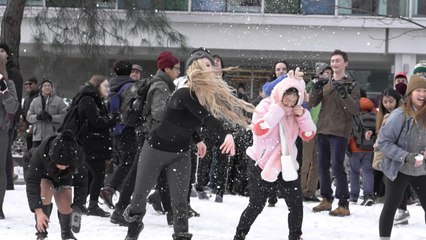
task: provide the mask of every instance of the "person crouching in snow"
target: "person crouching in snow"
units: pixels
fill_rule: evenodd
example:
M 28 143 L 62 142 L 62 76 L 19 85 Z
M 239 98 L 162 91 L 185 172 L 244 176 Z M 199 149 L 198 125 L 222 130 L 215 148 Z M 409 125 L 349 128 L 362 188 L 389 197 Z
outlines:
M 30 160 L 26 180 L 26 188 L 28 201 L 31 211 L 35 213 L 37 235 L 37 240 L 47 239 L 47 229 L 49 226 L 49 220 L 52 209 L 52 196 L 54 197 L 58 210 L 58 216 L 61 229 L 61 236 L 62 240 L 69 239 L 76 239 L 73 235 L 71 228 L 72 210 L 71 206 L 72 200 L 72 175 L 77 163 L 80 150 L 79 149 L 73 133 L 69 130 L 65 130 L 60 135 L 53 135 L 44 139 L 41 144 L 35 151 Z
M 289 240 L 294 240 L 301 239 L 302 232 L 303 210 L 303 199 L 300 184 L 300 178 L 297 177 L 294 181 L 285 181 L 282 177 L 282 168 L 280 159 L 281 157 L 280 122 L 284 127 L 285 131 L 284 135 L 288 146 L 288 152 L 296 168 L 298 169 L 298 164 L 296 160 L 297 150 L 295 142 L 298 135 L 305 141 L 311 140 L 314 136 L 316 131 L 316 127 L 311 117 L 309 112 L 301 107 L 304 98 L 305 90 L 305 83 L 301 77 L 304 74 L 297 68 L 295 74 L 292 70 L 288 73 L 288 77 L 275 86 L 270 97 L 263 99 L 256 108 L 252 119 L 253 145 L 248 148 L 246 152 L 249 157 L 255 161 L 249 161 L 248 165 L 249 187 L 249 204 L 242 214 L 233 240 L 244 240 L 256 218 L 262 211 L 265 206 L 268 195 L 268 190 L 274 185 L 282 192 L 289 211 L 288 218 L 289 236 Z

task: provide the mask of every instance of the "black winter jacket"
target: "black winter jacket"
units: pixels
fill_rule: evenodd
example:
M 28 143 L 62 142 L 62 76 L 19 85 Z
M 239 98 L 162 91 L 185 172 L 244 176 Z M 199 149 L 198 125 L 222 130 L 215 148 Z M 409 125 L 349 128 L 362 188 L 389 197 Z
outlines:
M 86 155 L 86 161 L 90 161 L 92 159 L 109 160 L 111 153 L 111 145 L 110 128 L 116 124 L 116 122 L 108 116 L 107 108 L 93 85 L 87 83 L 84 87 L 78 94 L 83 95 L 78 103 L 78 116 L 81 123 L 87 122 L 87 128 L 82 133 L 80 137 L 80 141 Z
M 70 166 L 66 169 L 61 171 L 57 168 L 53 161 L 52 162 L 48 156 L 48 153 L 53 139 L 58 135 L 53 135 L 44 139 L 40 145 L 35 149 L 32 152 L 31 158 L 29 164 L 26 179 L 26 189 L 29 206 L 31 211 L 34 212 L 34 209 L 42 207 L 41 192 L 40 187 L 41 179 L 48 179 L 53 183 L 54 187 L 65 186 L 72 186 L 72 174 L 75 168 L 80 164 L 78 159 Z

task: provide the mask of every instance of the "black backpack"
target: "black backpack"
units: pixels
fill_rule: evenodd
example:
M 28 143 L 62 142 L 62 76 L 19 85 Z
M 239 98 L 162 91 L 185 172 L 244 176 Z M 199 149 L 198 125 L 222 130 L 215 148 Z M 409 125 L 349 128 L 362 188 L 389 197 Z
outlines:
M 88 124 L 87 118 L 83 121 L 80 120 L 78 116 L 78 104 L 81 99 L 81 98 L 86 95 L 78 94 L 73 100 L 71 104 L 68 108 L 65 116 L 63 121 L 61 125 L 58 129 L 57 131 L 59 132 L 63 132 L 65 130 L 71 130 L 74 134 L 76 139 L 79 140 L 82 133 L 87 130 Z
M 145 107 L 147 100 L 148 91 L 153 83 L 159 81 L 164 81 L 159 78 L 147 78 L 136 83 L 129 87 L 125 93 L 125 97 L 122 104 L 120 108 L 121 116 L 122 123 L 126 126 L 135 127 L 139 126 L 144 123 L 146 116 L 148 116 L 150 112 Z
M 363 150 L 373 150 L 373 146 L 376 140 L 377 136 L 375 133 L 376 129 L 376 114 L 373 112 L 358 112 L 354 117 L 354 129 L 353 134 L 355 138 L 358 149 L 359 148 Z M 369 130 L 373 131 L 373 133 L 372 137 L 368 140 L 365 139 L 365 133 Z

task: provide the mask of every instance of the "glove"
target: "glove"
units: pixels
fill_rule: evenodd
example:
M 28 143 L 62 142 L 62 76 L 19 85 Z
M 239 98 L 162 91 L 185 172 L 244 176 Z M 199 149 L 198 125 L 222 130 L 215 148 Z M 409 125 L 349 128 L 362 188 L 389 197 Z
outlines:
M 7 91 L 8 91 L 8 88 L 6 80 L 3 76 L 3 75 L 0 74 L 0 93 L 3 94 Z
M 114 125 L 120 122 L 121 118 L 120 113 L 118 112 L 112 112 L 110 118 L 111 123 L 112 121 L 111 125 Z
M 281 107 L 285 107 L 283 106 L 282 97 L 284 96 L 280 96 L 279 92 L 277 88 L 274 88 L 272 91 L 271 96 L 270 96 L 272 100 L 272 102 Z
M 336 91 L 340 94 L 343 99 L 345 99 L 347 96 L 347 92 L 345 88 L 342 84 L 338 83 L 333 83 L 333 86 Z
M 37 114 L 36 117 L 37 120 L 41 121 L 45 120 L 45 116 L 42 111 L 41 113 Z
M 51 115 L 46 111 L 42 111 L 44 112 L 40 113 L 44 115 L 44 120 L 52 121 L 52 115 Z
M 319 78 L 315 84 L 314 84 L 313 88 L 317 90 L 322 90 L 324 86 L 328 83 L 329 80 L 327 79 L 320 78 L 320 80 Z

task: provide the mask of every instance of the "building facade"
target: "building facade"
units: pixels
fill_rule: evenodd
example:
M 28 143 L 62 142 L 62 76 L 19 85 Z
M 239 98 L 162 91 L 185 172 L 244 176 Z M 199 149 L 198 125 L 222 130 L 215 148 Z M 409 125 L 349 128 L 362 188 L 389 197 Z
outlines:
M 230 76 L 231 84 L 235 86 L 242 82 L 247 84 L 251 97 L 255 97 L 257 88 L 269 79 L 274 62 L 280 59 L 288 61 L 293 68 L 298 66 L 308 73 L 312 73 L 316 62 L 328 62 L 330 54 L 334 49 L 341 49 L 349 54 L 349 71 L 366 91 L 375 95 L 385 87 L 392 86 L 393 73 L 403 71 L 410 75 L 414 66 L 417 62 L 426 58 L 426 1 L 414 0 L 265 0 L 161 0 L 157 1 L 141 0 L 133 0 L 135 9 L 144 9 L 154 7 L 165 11 L 172 27 L 187 37 L 189 46 L 196 48 L 201 46 L 222 57 L 226 66 L 240 66 L 240 71 Z M 43 8 L 60 6 L 74 7 L 70 1 L 28 0 L 22 28 L 21 59 L 23 65 L 31 61 L 34 42 L 29 22 L 32 21 L 33 12 Z M 146 73 L 155 73 L 155 62 L 157 54 L 163 50 L 178 51 L 176 46 L 159 46 L 154 43 L 149 46 L 140 46 L 140 39 L 129 38 L 129 42 L 135 50 L 132 59 L 144 61 Z M 124 7 L 124 0 L 99 1 L 98 8 L 121 12 Z M 0 4 L 5 4 L 6 0 L 0 0 Z M 182 54 L 180 59 L 184 60 L 186 56 Z M 111 55 L 111 60 L 117 58 Z M 68 6 L 63 2 L 70 2 Z M 118 47 L 111 44 L 111 48 Z

